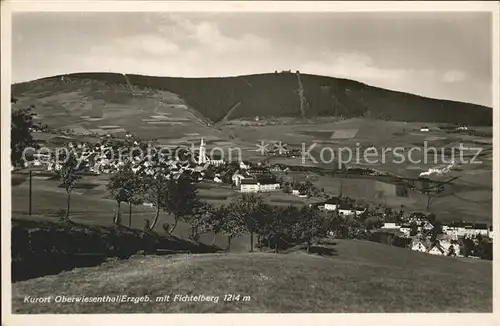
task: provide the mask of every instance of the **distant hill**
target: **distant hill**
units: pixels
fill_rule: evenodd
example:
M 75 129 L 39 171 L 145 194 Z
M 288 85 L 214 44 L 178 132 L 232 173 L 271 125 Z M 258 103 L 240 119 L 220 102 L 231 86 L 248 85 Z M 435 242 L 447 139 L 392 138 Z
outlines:
M 229 119 L 260 116 L 282 116 L 301 117 L 301 110 L 299 92 L 299 76 L 303 89 L 304 104 L 303 111 L 304 117 L 333 116 L 341 116 L 347 118 L 363 116 L 396 121 L 445 122 L 472 125 L 492 125 L 492 108 L 473 104 L 428 98 L 406 93 L 393 91 L 371 86 L 351 80 L 288 72 L 282 72 L 231 77 L 209 78 L 188 78 L 156 77 L 137 75 L 127 75 L 112 73 L 82 73 L 63 75 L 66 79 L 92 82 L 92 80 L 114 84 L 167 91 L 175 94 L 190 107 L 214 122 Z M 12 89 L 14 96 L 31 88 L 37 82 L 60 80 L 62 76 L 55 76 L 36 81 L 14 84 Z

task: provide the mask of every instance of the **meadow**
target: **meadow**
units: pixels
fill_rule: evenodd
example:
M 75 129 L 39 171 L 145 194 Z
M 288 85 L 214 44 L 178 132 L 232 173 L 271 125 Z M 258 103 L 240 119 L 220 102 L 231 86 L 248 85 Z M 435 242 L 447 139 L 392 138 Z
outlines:
M 333 244 L 314 247 L 313 254 L 306 254 L 298 247 L 285 254 L 273 254 L 264 252 L 231 254 L 176 255 L 168 257 L 150 256 L 136 256 L 124 261 L 106 263 L 98 267 L 82 268 L 55 275 L 19 282 L 13 284 L 13 313 L 206 313 L 221 312 L 226 313 L 243 312 L 252 313 L 307 312 L 338 313 L 357 312 L 492 312 L 492 263 L 487 261 L 434 256 L 376 243 L 354 240 L 340 240 Z M 93 296 L 125 294 L 129 296 L 147 296 L 152 300 L 147 303 L 76 303 L 68 304 L 60 303 L 44 304 L 23 302 L 25 296 L 63 295 L 70 296 Z M 156 302 L 156 298 L 177 294 L 219 296 L 220 302 Z M 225 294 L 240 295 L 240 301 L 222 302 Z
M 63 210 L 66 206 L 66 191 L 58 186 L 60 182 L 56 179 L 39 180 L 32 178 L 32 215 L 28 216 L 29 196 L 29 183 L 24 175 L 24 181 L 12 187 L 12 217 L 31 220 L 46 220 L 55 221 L 63 215 Z M 95 185 L 89 189 L 76 188 L 72 193 L 70 215 L 73 221 L 81 223 L 108 226 L 113 225 L 113 219 L 116 208 L 116 202 L 110 198 L 105 188 L 107 180 L 102 176 L 97 177 L 83 177 L 82 183 Z M 121 204 L 121 211 L 123 224 L 139 230 L 144 229 L 145 219 L 152 220 L 155 213 L 155 208 L 142 205 L 133 205 L 132 210 L 132 217 L 129 222 L 129 205 Z M 165 212 L 160 212 L 160 216 L 154 231 L 163 234 L 163 224 L 173 225 L 174 217 Z M 188 239 L 191 234 L 191 226 L 180 221 L 173 234 L 182 239 Z M 240 252 L 249 250 L 248 240 L 246 236 L 235 240 L 231 244 L 231 251 Z M 214 244 L 222 248 L 227 248 L 227 238 L 218 234 Z M 213 239 L 213 233 L 206 233 L 200 235 L 200 242 L 211 244 Z M 214 204 L 210 199 L 204 198 L 204 190 L 200 189 L 200 195 L 201 199 Z M 220 204 L 230 200 L 216 197 L 215 204 Z M 233 191 L 232 196 L 237 195 Z

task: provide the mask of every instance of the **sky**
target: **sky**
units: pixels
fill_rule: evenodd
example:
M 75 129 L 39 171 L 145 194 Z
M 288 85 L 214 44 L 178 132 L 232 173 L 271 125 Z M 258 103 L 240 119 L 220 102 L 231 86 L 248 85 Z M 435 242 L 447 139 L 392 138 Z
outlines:
M 490 13 L 407 12 L 403 13 L 365 12 L 254 13 L 222 12 L 131 13 L 19 12 L 12 15 L 12 78 L 14 83 L 62 74 L 80 72 L 112 72 L 175 77 L 218 77 L 289 70 L 312 74 L 353 79 L 371 85 L 436 98 L 468 102 L 492 106 L 492 19 Z

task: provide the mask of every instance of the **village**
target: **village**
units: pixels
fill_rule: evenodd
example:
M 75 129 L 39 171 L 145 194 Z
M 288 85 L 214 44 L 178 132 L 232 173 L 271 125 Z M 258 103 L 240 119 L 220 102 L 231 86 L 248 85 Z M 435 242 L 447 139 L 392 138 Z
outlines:
M 319 189 L 310 181 L 288 181 L 282 176 L 293 168 L 280 164 L 253 163 L 248 161 L 227 162 L 221 157 L 208 157 L 206 145 L 202 137 L 198 148 L 193 151 L 186 148 L 176 148 L 173 155 L 162 157 L 157 153 L 145 157 L 135 156 L 132 162 L 132 172 L 150 175 L 154 174 L 154 161 L 159 159 L 171 177 L 176 178 L 183 174 L 188 174 L 199 182 L 208 182 L 214 184 L 229 184 L 235 193 L 246 193 L 265 194 L 282 192 L 289 196 L 304 199 L 304 204 L 325 214 L 329 218 L 338 220 L 350 231 L 339 232 L 333 229 L 329 233 L 331 237 L 345 237 L 366 239 L 379 242 L 381 233 L 402 241 L 391 241 L 387 244 L 400 246 L 416 251 L 434 255 L 478 258 L 474 252 L 474 248 L 478 248 L 481 242 L 491 242 L 493 238 L 493 230 L 491 225 L 458 220 L 450 223 L 441 223 L 431 212 L 396 210 L 380 205 L 375 207 L 356 199 L 345 196 L 333 196 Z M 96 175 L 105 174 L 112 174 L 119 170 L 125 163 L 114 155 L 118 148 L 133 147 L 145 149 L 146 144 L 128 132 L 123 140 L 110 135 L 102 136 L 100 142 L 95 145 L 69 142 L 67 149 L 76 153 L 87 173 Z M 63 166 L 57 159 L 57 155 L 43 154 L 34 154 L 29 161 L 25 162 L 25 168 L 56 172 Z M 297 155 L 296 151 L 280 150 L 279 155 Z M 143 202 L 142 205 L 152 207 L 153 203 Z

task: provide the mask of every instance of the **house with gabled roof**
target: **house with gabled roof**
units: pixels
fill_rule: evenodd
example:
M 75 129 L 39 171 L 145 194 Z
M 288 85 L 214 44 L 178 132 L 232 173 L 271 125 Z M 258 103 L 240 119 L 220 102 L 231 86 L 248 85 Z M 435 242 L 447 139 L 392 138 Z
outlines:
M 424 222 L 422 226 L 421 226 L 423 230 L 427 231 L 431 231 L 434 227 L 434 225 L 428 221 Z
M 443 234 L 437 236 L 436 241 L 443 249 L 445 253 L 445 255 L 450 255 L 448 254 L 453 253 L 453 256 L 460 256 L 460 247 L 457 241 L 451 236 Z
M 425 245 L 420 239 L 416 239 L 412 241 L 411 246 L 411 250 L 416 251 L 422 252 L 426 252 L 427 251 L 427 247 Z
M 411 250 L 415 251 L 424 252 L 428 252 L 428 251 L 431 246 L 431 245 L 430 241 L 426 239 L 416 238 L 412 241 L 411 246 Z
M 428 253 L 434 255 L 447 255 L 447 252 L 439 242 L 438 240 L 437 242 L 432 245 L 427 252 Z

